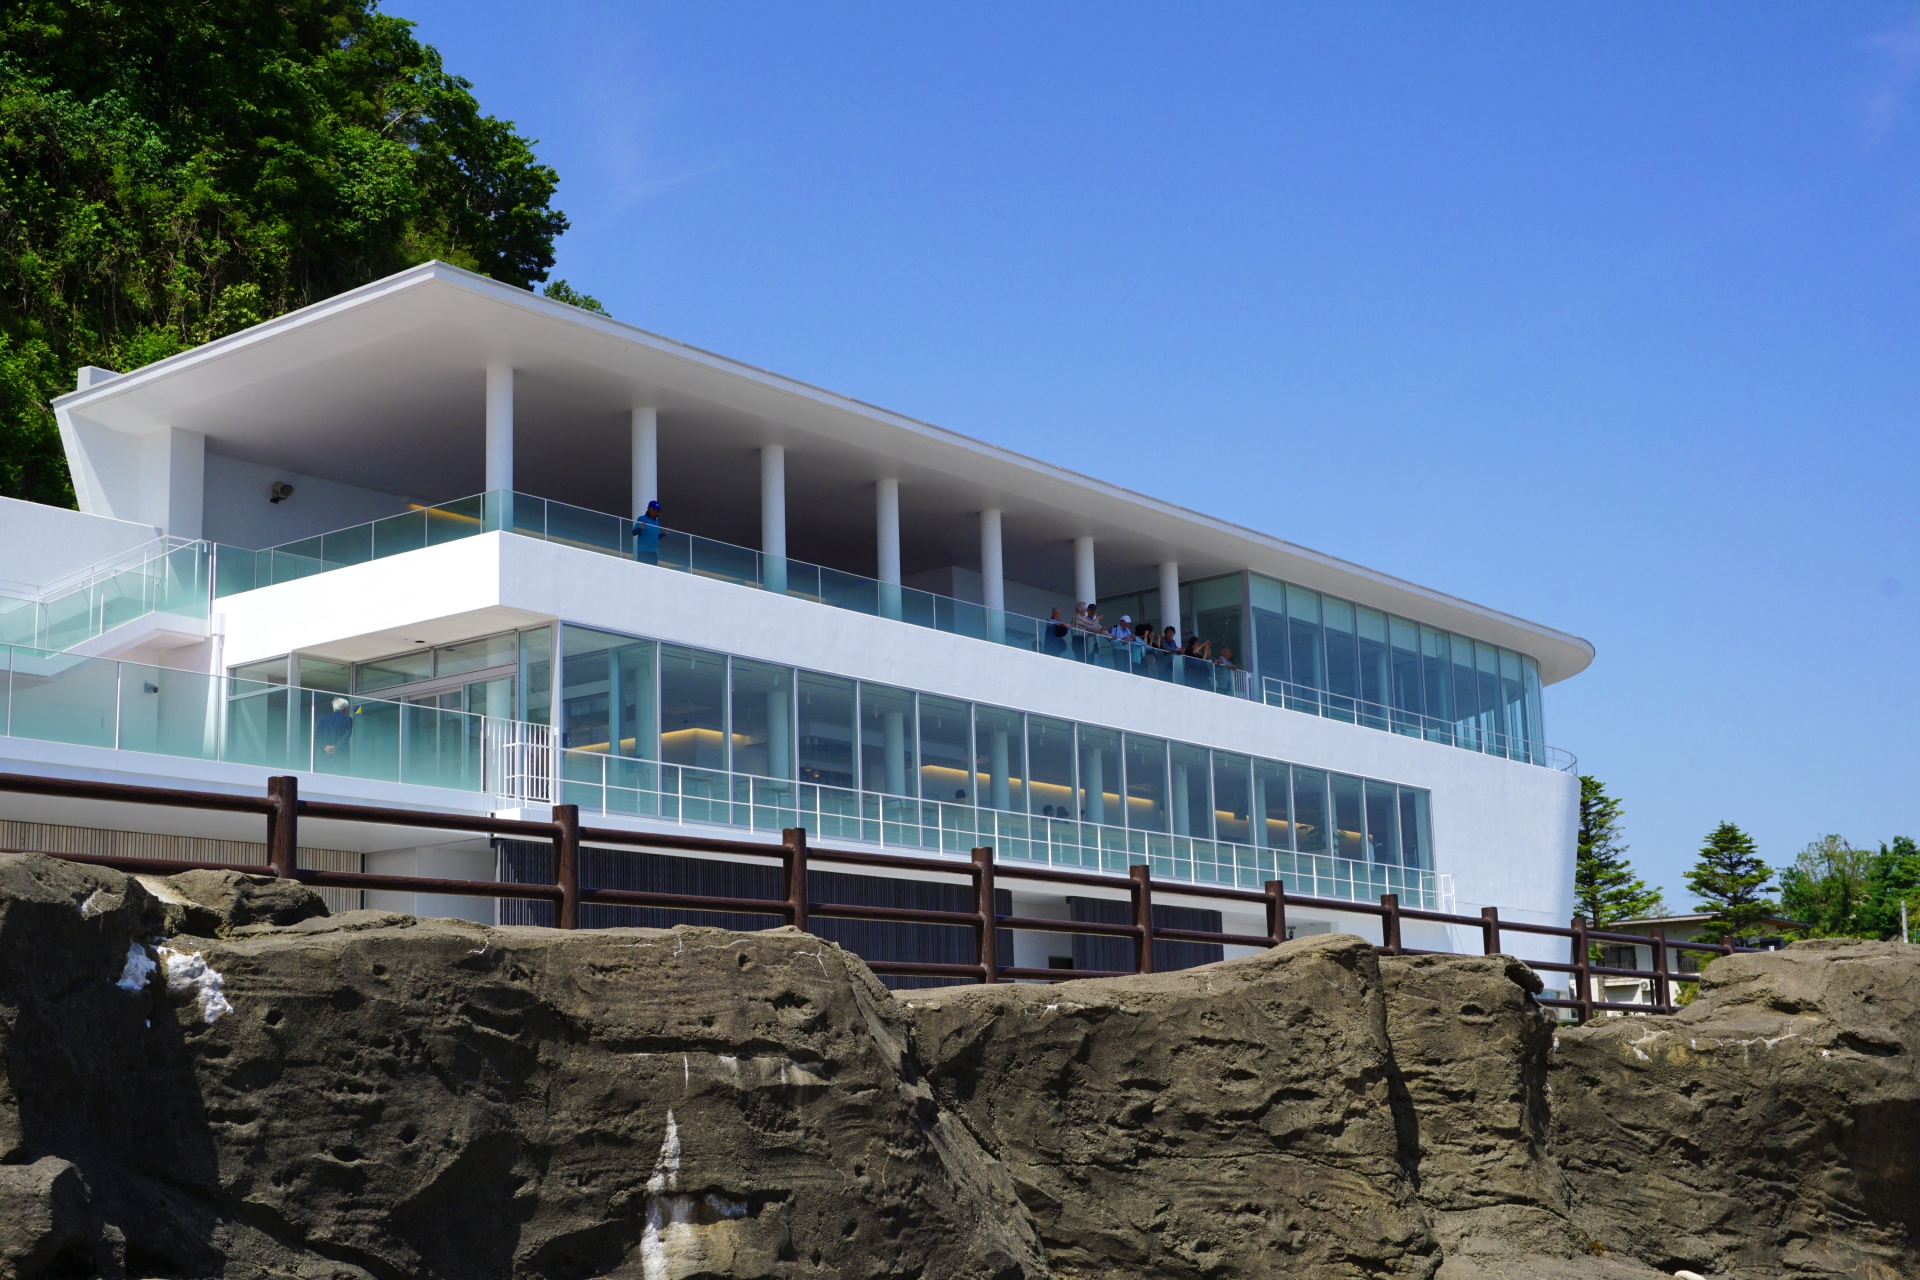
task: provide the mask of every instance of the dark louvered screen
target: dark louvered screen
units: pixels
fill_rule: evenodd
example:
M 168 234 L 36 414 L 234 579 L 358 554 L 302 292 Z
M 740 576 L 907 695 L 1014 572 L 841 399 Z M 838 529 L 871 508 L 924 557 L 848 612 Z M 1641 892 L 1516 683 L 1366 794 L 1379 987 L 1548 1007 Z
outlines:
M 1133 966 L 1133 943 L 1127 938 L 1075 935 L 1073 939 L 1073 968 L 1101 971 L 1130 971 Z M 1158 940 L 1154 942 L 1154 968 L 1160 973 L 1221 961 L 1225 953 L 1221 944 Z M 1158 927 L 1220 932 L 1223 920 L 1219 911 L 1155 904 L 1152 909 L 1154 926 Z M 1071 897 L 1067 899 L 1073 921 L 1125 924 L 1133 922 L 1132 904 L 1125 901 Z

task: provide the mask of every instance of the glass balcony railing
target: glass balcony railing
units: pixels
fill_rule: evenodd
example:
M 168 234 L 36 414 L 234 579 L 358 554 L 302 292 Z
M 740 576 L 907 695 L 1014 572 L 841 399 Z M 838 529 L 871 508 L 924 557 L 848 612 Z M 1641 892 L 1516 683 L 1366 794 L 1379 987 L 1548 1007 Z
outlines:
M 1158 880 L 1259 889 L 1268 879 L 1284 880 L 1289 893 L 1351 901 L 1377 901 L 1381 893 L 1398 893 L 1404 905 L 1430 910 L 1438 902 L 1432 870 L 1376 865 L 1344 858 L 1189 837 L 619 757 L 583 750 L 561 751 L 561 800 L 579 805 L 584 814 L 626 816 L 772 832 L 800 825 L 816 839 L 850 841 L 964 860 L 976 846 L 991 845 L 998 861 L 1124 874 L 1132 864 L 1147 863 Z
M 636 538 L 629 519 L 518 493 L 491 492 L 259 551 L 218 547 L 216 595 L 226 596 L 493 531 L 504 531 L 840 608 L 1245 699 L 1258 699 L 1249 673 L 1199 659 L 1174 654 L 915 589 L 669 529 Z
M 1422 723 L 1411 736 L 1564 770 L 1573 767 L 1571 754 L 1502 733 L 1458 730 L 1448 722 L 1434 722 L 1431 733 L 1425 718 L 1310 689 L 1303 690 L 1235 668 L 1074 629 L 1062 623 L 987 608 L 961 600 L 668 529 L 635 536 L 631 519 L 518 493 L 494 491 L 259 551 L 218 546 L 214 566 L 216 596 L 222 597 L 493 531 L 504 531 L 743 586 L 1183 686 L 1402 733 L 1416 720 Z
M 1570 772 L 1577 766 L 1571 753 L 1506 732 L 1497 713 L 1487 713 L 1460 720 L 1439 719 L 1340 694 L 1266 677 L 1261 683 L 1265 703 L 1369 727 Z
M 33 599 L 0 597 L 0 643 L 48 651 L 66 650 L 150 613 L 161 612 L 204 623 L 209 616 L 213 550 L 210 543 L 160 538 L 108 564 L 42 591 Z
M 550 743 L 550 729 L 476 714 L 49 651 L 21 646 L 0 646 L 0 731 L 11 737 L 255 766 L 263 768 L 480 792 L 515 800 L 547 801 L 550 764 L 527 758 Z

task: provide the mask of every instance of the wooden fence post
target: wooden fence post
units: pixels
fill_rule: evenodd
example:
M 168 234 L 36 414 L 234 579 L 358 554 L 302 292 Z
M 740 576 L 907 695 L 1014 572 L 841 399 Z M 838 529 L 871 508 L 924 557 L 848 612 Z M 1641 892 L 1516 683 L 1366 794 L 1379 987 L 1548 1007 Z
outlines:
M 1135 973 L 1153 973 L 1153 944 L 1150 865 L 1146 864 L 1135 864 L 1128 869 L 1133 885 L 1134 924 L 1136 929 Z
M 1592 1019 L 1592 1001 L 1590 948 L 1587 937 L 1587 921 L 1582 917 L 1573 917 L 1571 924 L 1573 934 L 1571 945 L 1574 953 L 1571 959 L 1575 969 L 1574 977 L 1579 985 L 1576 1014 L 1579 1024 L 1583 1025 Z
M 1669 975 L 1666 943 L 1663 926 L 1656 926 L 1651 935 L 1652 951 L 1656 975 L 1655 984 L 1655 1004 L 1659 1012 L 1666 1014 L 1673 1013 L 1671 981 Z
M 1383 922 L 1383 953 L 1392 956 L 1400 955 L 1402 951 L 1399 906 L 1397 894 L 1388 893 L 1380 895 L 1380 905 L 1384 909 Z
M 579 926 L 580 886 L 580 862 L 579 807 L 573 804 L 553 805 L 553 820 L 556 828 L 554 840 L 556 882 L 563 893 L 555 915 L 558 928 L 576 930 Z
M 1483 938 L 1483 955 L 1499 955 L 1501 943 L 1498 912 L 1497 907 L 1484 907 L 1481 911 Z
M 293 878 L 297 865 L 298 829 L 298 799 L 297 776 L 273 776 L 268 778 L 268 794 L 275 807 L 268 817 L 268 862 L 273 874 L 283 878 Z
M 984 983 L 991 985 L 998 983 L 997 942 L 995 929 L 997 918 L 993 849 L 989 846 L 973 848 L 972 859 L 976 872 L 976 909 L 981 918 L 977 933 L 977 960 L 985 968 Z
M 1286 924 L 1284 890 L 1284 881 L 1271 880 L 1264 883 L 1267 922 L 1270 945 L 1277 946 L 1286 941 Z
M 786 866 L 786 883 L 789 912 L 793 926 L 802 931 L 808 930 L 808 851 L 805 827 L 786 828 L 782 832 Z

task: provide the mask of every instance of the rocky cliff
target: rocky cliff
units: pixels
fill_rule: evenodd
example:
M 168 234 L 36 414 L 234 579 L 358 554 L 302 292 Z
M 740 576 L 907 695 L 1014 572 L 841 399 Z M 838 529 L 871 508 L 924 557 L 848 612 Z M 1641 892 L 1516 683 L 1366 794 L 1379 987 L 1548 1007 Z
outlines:
M 1886 1277 L 1918 1274 L 1920 998 L 1911 947 L 1814 944 L 1716 962 L 1704 996 L 1679 1016 L 1561 1027 L 1531 999 L 1537 977 L 1503 958 L 1387 958 L 1350 936 L 1312 938 L 1248 959 L 1142 978 L 888 993 L 853 956 L 802 932 L 493 929 L 372 912 L 327 917 L 314 894 L 271 880 L 201 872 L 152 880 L 30 856 L 0 856 L 0 1276 L 553 1277 L 1399 1277 L 1729 1275 Z

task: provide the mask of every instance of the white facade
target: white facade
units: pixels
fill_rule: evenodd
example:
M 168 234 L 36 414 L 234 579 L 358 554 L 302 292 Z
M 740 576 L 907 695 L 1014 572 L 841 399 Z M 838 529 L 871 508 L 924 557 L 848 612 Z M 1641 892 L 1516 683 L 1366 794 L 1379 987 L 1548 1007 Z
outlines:
M 83 515 L 0 504 L 0 591 L 43 615 L 36 654 L 13 660 L 15 696 L 0 768 L 257 791 L 271 765 L 239 762 L 212 725 L 204 736 L 140 726 L 139 689 L 232 713 L 245 686 L 172 694 L 190 672 L 310 684 L 290 715 L 323 716 L 335 697 L 378 712 L 419 692 L 405 682 L 373 688 L 357 664 L 561 623 L 1422 792 L 1423 848 L 1407 828 L 1405 869 L 1442 910 L 1563 926 L 1571 913 L 1578 784 L 1531 732 L 1464 729 L 1484 745 L 1466 751 L 1386 709 L 1369 724 L 1337 690 L 1299 711 L 1270 653 L 1258 668 L 1231 682 L 1233 694 L 1025 649 L 1006 630 L 1084 597 L 1165 600 L 1172 589 L 1255 579 L 1337 608 L 1478 644 L 1481 677 L 1523 658 L 1536 689 L 1583 670 L 1593 649 L 1577 638 L 432 263 L 138 371 L 104 380 L 55 402 Z M 220 543 L 220 588 L 201 618 L 162 626 L 102 607 L 81 638 L 58 580 L 161 535 Z M 540 806 L 489 781 L 462 787 L 328 775 L 309 724 L 302 791 L 385 803 L 480 812 Z M 746 549 L 748 583 L 627 559 L 635 509 L 661 497 L 664 525 Z M 48 728 L 52 651 L 114 656 L 119 668 L 112 731 Z M 367 870 L 469 877 L 492 875 L 486 842 L 430 841 L 395 847 L 377 830 L 328 830 L 329 848 L 361 850 Z M 366 523 L 508 487 L 572 505 L 517 533 L 526 499 L 437 508 L 447 541 L 393 553 L 388 528 Z M 852 576 L 879 615 L 799 597 L 815 564 Z M 120 829 L 228 836 L 245 821 L 116 811 Z M 913 625 L 913 600 L 1005 607 L 968 626 Z M 1251 602 L 1229 624 L 1191 611 L 1155 621 L 1234 627 L 1235 661 L 1255 667 L 1255 614 Z M 0 817 L 101 826 L 68 804 L 0 797 Z M 1174 791 L 1119 807 L 1162 824 L 1145 848 L 1174 848 Z M 1478 949 L 1478 932 L 1408 924 L 1406 944 Z M 525 721 L 536 704 L 523 659 L 505 719 Z M 1361 917 L 1295 912 L 1305 930 L 1378 927 Z M 590 821 L 695 829 L 687 816 L 595 816 Z M 542 714 L 566 747 L 564 675 Z M 1020 887 L 1018 913 L 1064 915 L 1065 906 Z M 1560 960 L 1561 946 L 1506 937 L 1515 953 Z M 578 537 L 560 527 L 568 513 L 613 513 Z M 1262 932 L 1250 913 L 1225 912 L 1227 931 Z M 632 736 L 635 758 L 663 752 L 649 729 Z M 350 530 L 283 552 L 279 560 L 243 554 Z M 484 900 L 438 906 L 485 914 Z

